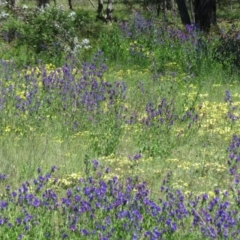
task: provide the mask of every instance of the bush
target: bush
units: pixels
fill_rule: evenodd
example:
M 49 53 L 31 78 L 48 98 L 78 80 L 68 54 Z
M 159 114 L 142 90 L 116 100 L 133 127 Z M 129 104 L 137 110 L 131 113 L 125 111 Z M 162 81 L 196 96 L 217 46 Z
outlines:
M 27 57 L 29 62 L 33 60 L 36 62 L 40 59 L 47 63 L 53 63 L 57 65 L 61 64 L 67 53 L 73 53 L 78 50 L 80 43 L 79 43 L 74 24 L 76 14 L 73 12 L 67 12 L 60 8 L 51 7 L 47 7 L 44 9 L 39 9 L 37 8 L 31 11 L 23 11 L 21 18 L 13 17 L 4 28 L 5 37 L 8 42 L 15 40 L 15 43 L 18 50 L 26 47 Z
M 240 73 L 239 69 L 240 63 L 240 32 L 235 30 L 235 29 L 234 25 L 227 33 L 223 34 L 222 35 L 219 41 L 219 42 L 215 48 L 213 54 L 213 58 L 217 61 L 221 63 L 224 68 L 230 70 L 231 73 L 236 72 Z

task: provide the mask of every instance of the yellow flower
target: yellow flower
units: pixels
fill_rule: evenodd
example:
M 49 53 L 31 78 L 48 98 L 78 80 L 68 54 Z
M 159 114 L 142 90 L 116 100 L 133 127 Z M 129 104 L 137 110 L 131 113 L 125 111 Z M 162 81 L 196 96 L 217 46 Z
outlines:
M 32 131 L 36 130 L 32 127 L 30 126 L 29 126 L 29 130 Z
M 210 197 L 214 197 L 215 195 L 216 194 L 212 191 L 209 191 L 208 194 Z
M 17 96 L 18 96 L 22 99 L 25 100 L 26 99 L 25 92 L 26 91 L 18 91 L 16 92 Z
M 11 131 L 11 127 L 8 125 L 7 127 L 6 125 L 5 132 L 10 132 Z
M 45 65 L 47 72 L 49 72 L 55 69 L 56 68 L 53 64 L 49 63 L 51 64 L 46 64 L 46 67 Z

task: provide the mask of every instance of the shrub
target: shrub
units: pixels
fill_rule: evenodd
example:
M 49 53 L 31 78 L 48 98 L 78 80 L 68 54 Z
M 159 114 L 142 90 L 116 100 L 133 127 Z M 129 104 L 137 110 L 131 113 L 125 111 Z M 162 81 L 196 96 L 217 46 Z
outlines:
M 18 50 L 25 48 L 27 53 L 28 61 L 34 60 L 35 62 L 40 59 L 45 62 L 49 63 L 50 62 L 56 65 L 61 64 L 63 59 L 67 53 L 71 52 L 72 53 L 78 50 L 81 44 L 78 40 L 77 34 L 75 30 L 74 23 L 76 14 L 73 12 L 67 12 L 59 7 L 47 7 L 43 9 L 36 8 L 30 11 L 24 11 L 21 13 L 22 17 L 13 17 L 4 28 L 5 37 L 8 42 L 15 40 L 16 47 Z
M 222 64 L 223 68 L 228 69 L 232 73 L 235 71 L 239 73 L 240 57 L 240 32 L 235 30 L 235 26 L 231 26 L 233 27 L 226 33 L 223 33 L 219 41 L 219 42 L 215 48 L 213 53 L 213 57 L 214 59 Z

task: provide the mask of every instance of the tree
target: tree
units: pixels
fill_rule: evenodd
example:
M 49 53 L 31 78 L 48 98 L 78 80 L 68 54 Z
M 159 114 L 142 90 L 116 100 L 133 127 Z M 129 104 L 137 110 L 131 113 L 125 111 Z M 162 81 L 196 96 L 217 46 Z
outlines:
M 194 8 L 195 18 L 195 22 L 200 29 L 206 32 L 209 32 L 211 24 L 216 25 L 216 0 L 195 0 Z
M 37 0 L 37 5 L 39 8 L 44 7 L 42 8 L 46 7 L 47 4 L 50 4 L 50 0 Z M 72 4 L 72 0 L 68 0 L 68 2 L 70 10 L 73 10 Z M 56 4 L 56 0 L 53 0 L 55 7 L 57 3 Z M 11 1 L 16 1 L 14 0 L 8 0 Z
M 68 2 L 70 10 L 73 10 L 72 4 L 72 0 L 68 0 Z
M 105 22 L 112 21 L 113 19 L 112 15 L 113 9 L 113 0 L 108 0 L 108 2 L 106 10 L 106 16 L 104 16 L 104 13 L 103 8 L 104 8 L 103 4 L 103 0 L 98 0 L 98 7 L 97 14 L 98 12 L 97 18 L 104 20 Z
M 190 25 L 191 23 L 190 17 L 188 12 L 185 0 L 176 0 L 178 8 L 180 14 L 181 20 L 184 25 Z
M 113 0 L 108 0 L 108 2 L 106 12 L 106 17 L 107 21 L 112 21 L 112 17 L 113 7 Z
M 205 32 L 209 32 L 211 25 L 211 24 L 216 25 L 216 0 L 195 0 L 194 3 L 194 11 L 195 23 L 197 27 L 201 30 Z M 182 23 L 185 25 L 187 25 L 191 24 L 191 22 L 189 14 L 187 9 L 186 2 L 185 0 L 176 0 Z
M 50 0 L 37 0 L 37 5 L 39 8 L 44 7 L 42 8 L 46 7 L 47 4 L 50 4 Z

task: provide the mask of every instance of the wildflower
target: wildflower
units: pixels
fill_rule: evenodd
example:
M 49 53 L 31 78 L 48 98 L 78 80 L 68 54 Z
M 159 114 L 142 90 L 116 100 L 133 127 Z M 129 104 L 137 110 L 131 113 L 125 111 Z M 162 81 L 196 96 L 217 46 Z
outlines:
M 51 234 L 50 233 L 46 233 L 44 234 L 46 238 L 50 238 Z
M 68 189 L 66 194 L 69 199 L 72 195 L 72 190 L 70 189 Z
M 83 39 L 82 41 L 82 45 L 88 45 L 90 43 L 89 39 Z
M 17 217 L 19 218 L 16 218 L 17 225 L 21 225 L 22 220 L 20 219 L 22 218 Z
M 0 225 L 3 225 L 5 222 L 3 218 L 0 218 Z
M 68 17 L 74 19 L 74 18 L 76 15 L 77 14 L 73 11 L 69 13 Z
M 0 174 L 0 181 L 2 181 L 6 179 L 6 174 Z
M 99 164 L 97 160 L 94 160 L 92 161 L 94 170 L 96 170 Z
M 57 168 L 55 167 L 57 166 L 52 166 L 51 168 L 51 172 L 55 172 Z
M 22 234 L 18 235 L 18 238 L 16 239 L 21 240 L 22 239 L 24 235 Z
M 62 239 L 64 239 L 68 238 L 68 235 L 65 233 L 62 234 Z
M 41 202 L 38 198 L 34 198 L 33 205 L 35 207 L 39 207 L 41 203 Z
M 73 232 L 74 231 L 76 230 L 76 226 L 75 225 L 71 225 L 70 228 Z
M 86 229 L 82 229 L 81 232 L 83 236 L 85 236 L 89 234 L 89 233 Z
M 3 200 L 4 201 L 0 201 L 0 207 L 2 210 L 6 208 L 7 208 L 8 204 L 8 202 L 7 202 Z

